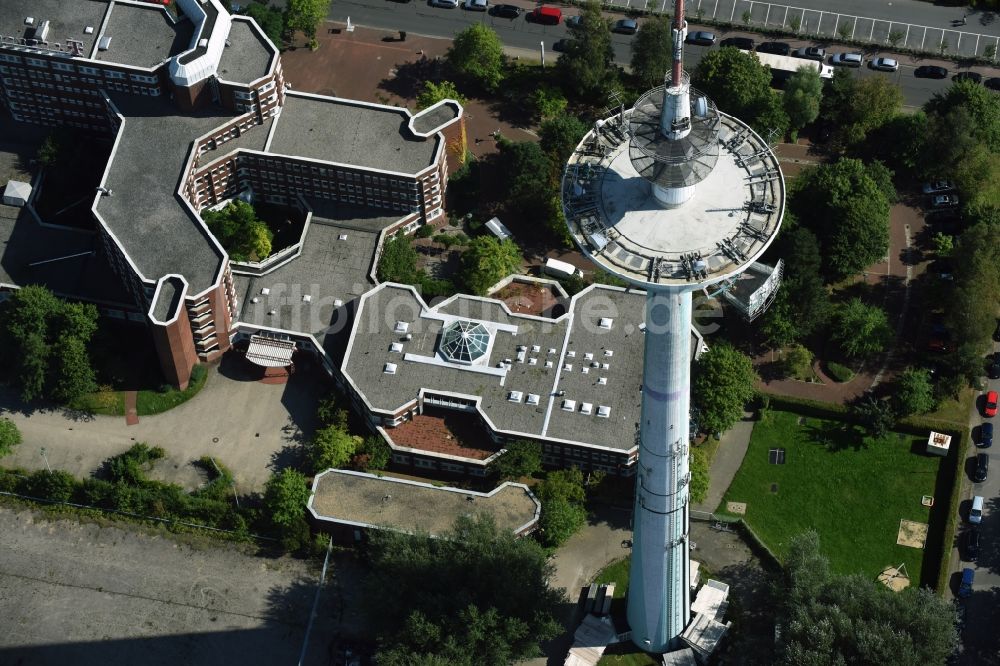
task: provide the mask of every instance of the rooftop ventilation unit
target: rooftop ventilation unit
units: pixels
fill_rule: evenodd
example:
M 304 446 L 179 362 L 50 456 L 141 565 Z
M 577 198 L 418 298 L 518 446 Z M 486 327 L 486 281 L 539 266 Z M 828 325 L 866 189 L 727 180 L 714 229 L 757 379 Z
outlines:
M 605 377 L 600 377 L 598 380 L 597 384 L 600 385 L 607 385 L 607 378 Z
M 526 351 L 524 350 L 519 349 L 516 354 L 516 358 L 517 362 L 522 363 L 525 361 L 526 355 Z
M 613 319 L 609 318 L 601 318 L 599 321 L 599 327 L 603 329 L 611 329 L 613 324 Z
M 582 367 L 581 369 L 581 373 L 584 374 L 589 374 L 589 368 L 586 367 Z
M 590 367 L 595 368 L 597 368 L 601 366 L 601 363 L 600 363 L 596 361 L 592 361 L 590 364 Z
M 344 302 L 340 299 L 335 299 L 332 305 L 336 308 L 342 307 Z
M 86 26 L 84 30 L 85 34 L 89 35 L 94 33 L 94 27 L 92 26 Z
M 510 391 L 507 397 L 508 401 L 514 402 L 516 403 L 520 403 L 523 397 L 523 393 L 520 391 Z
M 532 353 L 536 353 L 540 352 L 540 346 L 538 345 L 532 345 L 531 348 Z
M 398 342 L 393 342 L 390 346 L 389 351 L 393 353 L 401 353 L 403 349 L 402 343 Z
M 397 365 L 394 363 L 386 363 L 383 370 L 384 373 L 392 375 L 396 374 L 397 369 Z
M 544 365 L 545 368 L 552 368 L 553 366 L 553 362 L 551 361 L 546 361 Z
M 565 411 L 569 411 L 570 412 L 575 411 L 576 407 L 576 400 L 565 399 L 562 403 L 561 409 Z
M 600 365 L 603 370 L 608 370 L 610 367 L 611 366 L 607 363 L 604 363 Z
M 101 37 L 99 41 L 98 46 L 99 51 L 107 51 L 110 47 L 111 40 L 111 36 L 105 36 Z
M 568 351 L 566 355 L 567 355 L 568 358 L 575 358 L 576 354 L 576 352 L 572 350 L 570 351 Z
M 538 405 L 540 401 L 540 396 L 537 394 L 533 394 L 529 393 L 526 400 L 526 404 L 531 405 Z
M 583 402 L 580 407 L 580 413 L 585 415 L 589 415 L 592 413 L 593 407 L 592 403 Z
M 208 44 L 208 40 L 207 38 L 203 38 L 199 40 L 198 44 L 199 48 L 207 48 Z
M 607 357 L 612 357 L 614 353 L 613 350 L 607 349 L 604 352 L 604 356 Z
M 302 296 L 302 302 L 306 303 L 310 303 L 311 301 L 311 295 L 307 294 Z
M 347 234 L 339 234 L 338 239 L 340 241 L 346 241 L 348 238 Z
M 270 291 L 270 289 L 266 287 L 262 288 L 261 287 L 260 294 L 263 295 L 269 295 Z
M 402 321 L 397 321 L 394 328 L 394 332 L 398 334 L 403 334 L 408 332 L 409 328 L 409 323 Z
M 258 299 L 260 298 L 255 296 L 251 298 L 251 302 L 254 303 L 258 303 L 260 299 Z
M 591 361 L 593 358 L 593 354 L 589 352 L 588 352 L 584 354 L 584 360 L 587 361 Z
M 26 25 L 34 25 L 35 18 L 29 16 L 25 18 L 24 23 Z
M 611 407 L 602 405 L 598 407 L 597 416 L 601 418 L 610 418 Z
M 45 41 L 47 37 L 50 26 L 50 21 L 46 20 L 42 20 L 35 29 L 34 39 L 41 41 Z
M 532 366 L 537 365 L 537 359 L 538 358 L 532 357 L 528 359 L 528 365 Z
M 573 366 L 572 364 L 567 363 L 563 365 L 563 370 L 567 372 L 572 372 Z
M 549 348 L 547 352 L 549 354 L 554 354 L 556 353 L 556 349 L 554 348 Z
M 638 325 L 638 329 L 639 331 L 644 333 L 646 329 L 646 324 L 647 323 L 643 322 Z

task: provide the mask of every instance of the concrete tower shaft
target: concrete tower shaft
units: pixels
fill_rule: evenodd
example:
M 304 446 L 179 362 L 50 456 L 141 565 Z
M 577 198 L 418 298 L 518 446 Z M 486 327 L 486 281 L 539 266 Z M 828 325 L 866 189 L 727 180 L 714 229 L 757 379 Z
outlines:
M 690 614 L 690 564 L 688 540 L 689 475 L 688 464 L 689 428 L 689 399 L 692 293 L 689 287 L 652 289 L 647 292 L 642 403 L 642 419 L 639 432 L 639 453 L 633 519 L 633 544 L 627 612 L 633 642 L 647 652 L 665 652 L 688 622 Z

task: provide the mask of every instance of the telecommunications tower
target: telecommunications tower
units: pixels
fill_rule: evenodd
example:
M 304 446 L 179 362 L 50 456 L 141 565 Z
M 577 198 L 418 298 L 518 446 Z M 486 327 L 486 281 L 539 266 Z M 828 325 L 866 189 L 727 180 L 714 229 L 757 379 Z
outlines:
M 725 293 L 750 320 L 768 304 L 780 281 L 780 264 L 775 270 L 756 262 L 777 235 L 784 209 L 785 189 L 779 165 L 767 142 L 742 121 L 719 111 L 711 100 L 691 86 L 682 64 L 686 30 L 683 0 L 676 0 L 672 68 L 664 84 L 643 94 L 630 110 L 621 105 L 584 137 L 567 163 L 562 184 L 562 201 L 566 219 L 576 243 L 595 264 L 646 291 L 641 422 L 637 426 L 638 455 L 633 522 L 633 545 L 627 611 L 633 642 L 644 651 L 661 653 L 674 648 L 690 619 L 689 496 L 689 433 L 692 296 L 695 291 Z M 753 283 L 748 300 L 726 292 L 745 291 Z

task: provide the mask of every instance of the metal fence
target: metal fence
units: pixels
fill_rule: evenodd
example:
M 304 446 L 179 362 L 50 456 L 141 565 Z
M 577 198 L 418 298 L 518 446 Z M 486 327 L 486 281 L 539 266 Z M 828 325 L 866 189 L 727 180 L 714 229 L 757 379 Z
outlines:
M 985 57 L 995 60 L 1000 46 L 1000 37 L 966 31 L 964 21 L 955 20 L 951 27 L 928 26 L 750 0 L 689 0 L 686 6 L 688 20 L 696 24 L 699 19 L 727 22 L 762 29 L 782 29 L 797 33 L 804 38 L 838 38 L 845 41 L 858 41 L 891 48 L 900 48 L 970 57 Z M 655 13 L 669 13 L 673 6 L 673 0 L 604 0 L 607 7 L 645 11 Z

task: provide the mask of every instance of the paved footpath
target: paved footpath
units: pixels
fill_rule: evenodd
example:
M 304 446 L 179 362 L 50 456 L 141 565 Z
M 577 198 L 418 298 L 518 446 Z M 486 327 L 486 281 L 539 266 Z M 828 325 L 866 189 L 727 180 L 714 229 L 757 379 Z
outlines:
M 705 501 L 691 506 L 693 510 L 714 513 L 741 466 L 749 445 L 754 424 L 754 414 L 745 412 L 743 419 L 723 434 L 715 456 L 709 470 L 709 488 Z

